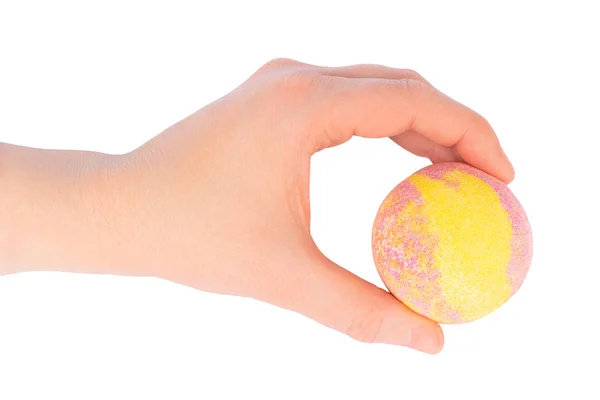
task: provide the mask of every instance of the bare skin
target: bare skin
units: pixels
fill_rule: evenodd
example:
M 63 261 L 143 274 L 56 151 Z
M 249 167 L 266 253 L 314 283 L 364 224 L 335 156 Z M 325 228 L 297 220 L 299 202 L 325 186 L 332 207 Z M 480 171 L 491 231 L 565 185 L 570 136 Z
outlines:
M 515 173 L 490 125 L 478 114 L 444 95 L 413 71 L 368 65 L 328 68 L 281 59 L 269 62 L 235 90 L 184 119 L 131 153 L 117 155 L 72 151 L 51 151 L 0 144 L 0 274 L 42 270 L 158 277 L 206 291 L 254 298 L 301 314 L 363 342 L 377 342 L 406 346 L 428 353 L 438 353 L 444 345 L 440 326 L 406 308 L 387 292 L 355 276 L 323 255 L 310 236 L 309 169 L 311 155 L 325 148 L 342 144 L 355 135 L 365 137 L 388 137 L 407 150 L 435 162 L 460 160 L 471 164 L 509 183 Z

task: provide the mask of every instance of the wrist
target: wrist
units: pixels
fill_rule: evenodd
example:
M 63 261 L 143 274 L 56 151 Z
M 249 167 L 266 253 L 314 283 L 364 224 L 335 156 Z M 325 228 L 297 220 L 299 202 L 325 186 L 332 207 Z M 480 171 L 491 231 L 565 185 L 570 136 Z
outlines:
M 74 272 L 113 273 L 116 266 L 111 264 L 117 241 L 111 230 L 115 213 L 110 208 L 115 202 L 110 200 L 111 193 L 105 189 L 114 178 L 118 156 L 87 152 L 42 150 L 0 144 L 0 274 L 42 270 Z

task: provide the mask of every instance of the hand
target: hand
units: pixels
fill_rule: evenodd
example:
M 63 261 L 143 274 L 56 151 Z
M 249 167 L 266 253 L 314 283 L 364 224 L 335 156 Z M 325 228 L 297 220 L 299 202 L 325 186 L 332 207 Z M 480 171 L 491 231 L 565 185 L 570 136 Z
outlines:
M 46 257 L 60 260 L 60 265 L 86 264 L 91 271 L 156 276 L 206 291 L 254 298 L 302 314 L 361 341 L 404 345 L 432 354 L 441 351 L 444 335 L 437 324 L 409 310 L 389 293 L 361 279 L 334 263 L 320 252 L 310 235 L 309 168 L 311 155 L 323 149 L 344 143 L 354 135 L 365 137 L 388 137 L 409 151 L 434 161 L 463 160 L 509 183 L 515 174 L 490 125 L 478 114 L 440 93 L 415 72 L 372 65 L 362 65 L 337 68 L 316 67 L 285 59 L 268 62 L 237 89 L 170 128 L 132 153 L 119 156 L 85 156 L 96 161 L 80 169 L 82 191 L 88 222 L 95 227 L 92 235 L 73 235 L 69 244 L 93 240 L 100 250 L 76 258 Z

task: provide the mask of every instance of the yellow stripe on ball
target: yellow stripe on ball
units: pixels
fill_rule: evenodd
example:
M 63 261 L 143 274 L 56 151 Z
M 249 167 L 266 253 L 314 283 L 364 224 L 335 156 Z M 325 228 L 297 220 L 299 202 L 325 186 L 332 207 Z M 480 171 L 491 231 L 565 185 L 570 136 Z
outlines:
M 457 312 L 461 320 L 468 321 L 476 319 L 499 307 L 511 297 L 511 288 L 507 274 L 507 269 L 511 256 L 512 227 L 510 219 L 495 190 L 485 182 L 474 176 L 457 169 L 452 169 L 444 174 L 444 180 L 433 179 L 423 174 L 414 174 L 409 179 L 421 195 L 423 202 L 419 209 L 427 222 L 427 231 L 435 234 L 438 240 L 433 250 L 434 266 L 441 272 L 439 280 L 443 298 L 450 308 Z

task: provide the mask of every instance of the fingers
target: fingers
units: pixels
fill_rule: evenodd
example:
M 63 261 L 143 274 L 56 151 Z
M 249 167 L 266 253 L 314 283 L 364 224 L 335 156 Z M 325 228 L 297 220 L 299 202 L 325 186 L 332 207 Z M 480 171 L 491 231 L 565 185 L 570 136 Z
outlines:
M 319 109 L 314 112 L 322 125 L 325 140 L 320 141 L 323 147 L 333 146 L 347 141 L 354 135 L 365 137 L 395 137 L 411 130 L 441 146 L 454 148 L 458 157 L 468 163 L 493 175 L 506 182 L 510 182 L 514 176 L 514 170 L 489 123 L 477 113 L 443 94 L 423 81 L 411 79 L 385 79 L 361 78 L 357 79 L 336 78 L 335 89 L 323 93 L 325 106 L 318 104 Z
M 382 343 L 405 346 L 427 353 L 434 354 L 440 352 L 443 346 L 443 334 L 439 325 L 428 319 L 413 312 L 387 292 L 365 281 L 323 257 L 322 261 L 310 267 L 310 273 L 304 273 L 295 287 L 300 288 L 301 294 L 288 307 L 324 325 L 334 329 L 362 342 L 373 343 Z
M 324 68 L 321 73 L 325 75 L 335 76 L 349 78 L 368 78 L 391 79 L 406 79 L 420 81 L 427 84 L 431 84 L 424 77 L 415 71 L 408 69 L 400 69 L 374 64 L 361 64 L 348 66 L 328 68 Z M 393 141 L 408 151 L 416 155 L 430 159 L 434 163 L 456 161 L 462 161 L 453 149 L 438 144 L 414 131 L 409 131 L 393 137 Z
M 452 157 L 461 160 L 487 172 L 508 184 L 514 177 L 514 170 L 489 123 L 479 114 L 446 96 L 437 90 L 415 71 L 368 64 L 334 67 L 317 66 L 286 59 L 277 59 L 266 64 L 261 70 L 287 68 L 324 75 L 331 78 L 326 85 L 321 85 L 321 99 L 313 101 L 315 120 L 309 128 L 316 132 L 312 152 L 343 143 L 355 135 L 367 137 L 390 137 L 406 148 L 418 146 L 421 152 L 433 154 L 432 160 Z M 409 131 L 428 139 L 432 145 L 424 148 L 425 140 L 414 144 L 406 137 L 397 136 Z

